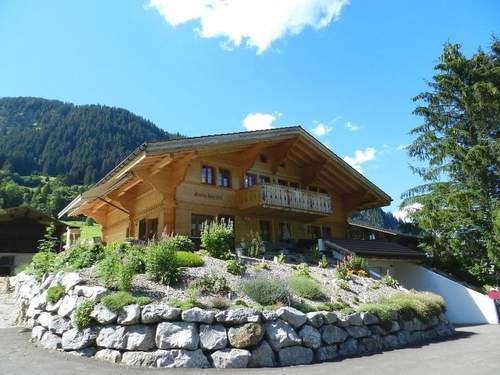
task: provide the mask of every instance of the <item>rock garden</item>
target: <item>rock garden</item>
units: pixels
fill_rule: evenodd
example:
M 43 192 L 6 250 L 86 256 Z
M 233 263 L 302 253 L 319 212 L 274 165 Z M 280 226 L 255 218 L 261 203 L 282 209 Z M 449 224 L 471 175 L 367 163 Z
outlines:
M 31 328 L 33 341 L 45 348 L 132 366 L 222 368 L 287 366 L 337 360 L 345 357 L 369 354 L 445 338 L 453 334 L 455 328 L 447 321 L 443 299 L 437 295 L 404 290 L 390 275 L 380 279 L 370 278 L 365 260 L 357 257 L 348 258 L 339 264 L 313 250 L 297 262 L 291 263 L 283 252 L 271 257 L 264 253 L 258 237 L 252 238 L 244 255 L 236 256 L 230 252 L 232 229 L 230 225 L 213 223 L 204 226 L 200 251 L 194 251 L 194 245 L 187 237 L 176 235 L 141 246 L 130 244 L 106 246 L 82 244 L 59 253 L 54 252 L 55 240 L 48 233 L 32 263 L 22 272 L 9 280 L 17 300 L 19 324 Z

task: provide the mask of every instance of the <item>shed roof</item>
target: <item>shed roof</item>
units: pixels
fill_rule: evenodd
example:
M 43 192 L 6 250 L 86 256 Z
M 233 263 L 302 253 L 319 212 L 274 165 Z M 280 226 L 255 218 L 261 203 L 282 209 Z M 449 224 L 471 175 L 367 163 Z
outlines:
M 426 256 L 424 252 L 420 250 L 415 250 L 402 245 L 396 242 L 380 240 L 365 240 L 343 239 L 335 239 L 330 241 L 334 243 L 334 244 L 348 251 L 360 256 L 370 258 L 410 259 L 424 259 Z

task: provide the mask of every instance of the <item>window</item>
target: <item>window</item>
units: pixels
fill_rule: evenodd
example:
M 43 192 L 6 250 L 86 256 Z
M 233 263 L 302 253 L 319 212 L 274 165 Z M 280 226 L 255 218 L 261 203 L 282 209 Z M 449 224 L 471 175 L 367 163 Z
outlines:
M 375 240 L 376 238 L 375 234 L 372 232 L 370 232 L 368 236 L 368 240 Z
M 329 194 L 327 190 L 323 189 L 319 189 L 319 192 L 323 194 L 327 194 L 328 195 Z
M 269 184 L 270 182 L 270 177 L 262 175 L 260 175 L 259 178 L 259 183 L 262 184 Z
M 146 238 L 146 221 L 145 219 L 141 219 L 139 222 L 138 237 L 139 240 L 145 240 Z
M 279 237 L 281 241 L 288 241 L 291 239 L 291 235 L 290 224 L 285 222 L 281 223 L 279 223 L 279 228 L 280 230 Z
M 267 156 L 264 154 L 260 154 L 260 162 L 265 163 L 267 163 Z
M 201 235 L 202 225 L 206 222 L 210 222 L 214 220 L 214 216 L 204 215 L 192 214 L 191 223 L 191 236 L 196 237 L 200 237 Z
M 271 241 L 271 223 L 268 221 L 261 220 L 260 223 L 260 235 L 262 240 L 265 241 Z
M 293 188 L 299 189 L 300 187 L 300 185 L 299 184 L 294 182 L 290 182 L 289 186 Z
M 207 166 L 202 166 L 201 171 L 201 182 L 204 184 L 214 184 L 215 182 L 215 170 L 213 167 Z
M 247 188 L 254 186 L 257 182 L 257 177 L 255 174 L 251 174 L 247 173 L 245 176 L 244 181 L 244 187 Z
M 230 188 L 231 186 L 231 176 L 229 171 L 224 169 L 219 169 L 219 186 L 224 187 Z

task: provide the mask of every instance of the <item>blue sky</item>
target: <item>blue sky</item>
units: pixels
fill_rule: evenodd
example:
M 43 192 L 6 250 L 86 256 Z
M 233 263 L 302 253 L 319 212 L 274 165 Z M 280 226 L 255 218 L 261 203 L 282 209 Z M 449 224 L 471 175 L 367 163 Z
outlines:
M 416 1 L 308 0 L 291 0 L 276 2 L 258 0 L 222 7 L 217 3 L 209 10 L 201 5 L 214 0 L 127 0 L 46 1 L 0 0 L 0 96 L 37 96 L 84 104 L 95 103 L 123 107 L 149 119 L 166 130 L 191 136 L 204 134 L 245 130 L 244 123 L 250 128 L 299 124 L 314 133 L 338 155 L 345 158 L 395 199 L 388 210 L 397 211 L 401 192 L 421 182 L 408 168 L 409 159 L 401 148 L 412 141 L 409 131 L 421 121 L 411 114 L 414 104 L 410 98 L 425 89 L 425 80 L 430 78 L 444 41 L 460 42 L 468 55 L 481 46 L 486 47 L 500 24 L 500 2 L 493 0 Z

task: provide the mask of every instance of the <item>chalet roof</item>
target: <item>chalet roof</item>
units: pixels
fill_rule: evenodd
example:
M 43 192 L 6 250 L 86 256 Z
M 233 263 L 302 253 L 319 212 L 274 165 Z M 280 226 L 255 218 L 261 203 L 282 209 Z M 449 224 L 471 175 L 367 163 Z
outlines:
M 420 250 L 415 250 L 407 247 L 395 242 L 380 240 L 365 240 L 343 239 L 335 239 L 330 241 L 339 247 L 362 257 L 371 258 L 407 259 L 424 259 L 426 256 L 424 252 Z
M 16 218 L 21 218 L 28 217 L 34 219 L 42 224 L 48 225 L 52 223 L 59 226 L 64 226 L 65 224 L 50 216 L 30 206 L 18 206 L 13 208 L 0 209 L 0 222 L 5 222 L 10 221 Z
M 270 144 L 296 139 L 301 141 L 294 152 L 299 154 L 305 148 L 319 160 L 316 164 L 325 164 L 334 169 L 322 172 L 325 178 L 330 178 L 333 183 L 342 184 L 349 179 L 355 186 L 357 192 L 368 191 L 372 197 L 368 199 L 373 203 L 376 196 L 376 203 L 367 204 L 371 207 L 388 205 L 392 199 L 384 192 L 320 142 L 300 126 L 293 126 L 289 127 L 277 128 L 264 130 L 217 134 L 186 138 L 181 138 L 144 143 L 135 150 L 94 185 L 92 194 L 99 193 L 99 187 L 105 185 L 110 181 L 121 179 L 123 175 L 135 168 L 152 166 L 152 163 L 157 162 L 164 155 L 179 155 L 183 153 L 198 153 L 209 152 L 211 148 L 228 147 L 246 147 L 259 143 Z M 80 207 L 84 202 L 85 194 L 77 198 L 60 213 L 59 217 L 72 212 L 75 207 Z M 336 178 L 330 177 L 332 173 L 340 173 L 344 178 L 340 180 Z

